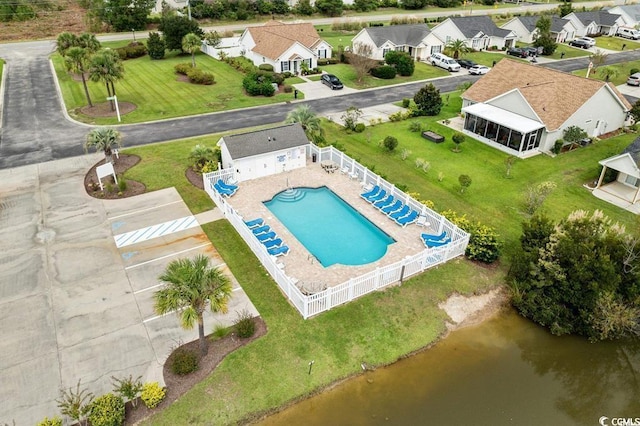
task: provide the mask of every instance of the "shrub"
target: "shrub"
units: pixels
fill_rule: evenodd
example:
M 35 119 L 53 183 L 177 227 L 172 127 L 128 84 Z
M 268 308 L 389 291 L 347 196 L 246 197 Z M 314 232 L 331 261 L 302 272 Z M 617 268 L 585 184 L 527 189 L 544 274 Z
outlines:
M 187 73 L 190 82 L 195 84 L 210 85 L 214 84 L 215 78 L 213 74 L 203 71 L 197 68 L 191 68 Z
M 37 426 L 63 426 L 62 419 L 60 419 L 60 418 L 56 416 L 50 419 L 46 417 L 41 421 L 37 423 Z
M 465 191 L 471 184 L 472 180 L 469 176 L 465 174 L 461 174 L 458 179 L 461 187 L 461 193 Z
M 221 324 L 216 324 L 211 335 L 215 338 L 211 340 L 214 340 L 223 338 L 226 336 L 230 333 L 231 329 Z
M 408 53 L 400 51 L 389 51 L 385 56 L 385 62 L 390 65 L 393 65 L 401 76 L 410 76 L 414 73 L 415 67 L 415 63 L 412 58 Z
M 557 155 L 558 154 L 560 153 L 562 148 L 564 144 L 564 140 L 562 139 L 558 139 L 554 144 L 553 149 L 552 147 L 552 152 Z
M 410 101 L 412 101 L 408 98 L 403 98 L 402 103 L 402 107 L 404 108 L 408 108 L 410 105 Z
M 140 43 L 135 43 L 137 44 L 132 44 L 114 49 L 118 54 L 121 60 L 131 59 L 140 57 L 146 55 L 147 51 L 146 46 Z
M 411 116 L 411 112 L 398 111 L 397 112 L 390 115 L 388 117 L 391 122 L 395 122 L 402 121 L 407 119 Z
M 268 96 L 274 96 L 275 90 L 271 83 L 271 77 L 266 75 L 258 75 L 255 73 L 251 73 L 246 76 L 243 80 L 243 86 L 246 92 L 251 96 L 257 96 L 261 95 Z
M 457 226 L 470 234 L 470 240 L 466 250 L 465 255 L 471 260 L 476 260 L 485 263 L 492 263 L 498 259 L 500 254 L 500 243 L 498 239 L 498 235 L 494 228 L 489 227 L 479 222 L 473 223 L 466 218 L 466 215 L 458 216 L 456 212 L 451 210 L 447 210 L 440 213 Z
M 273 65 L 264 63 L 266 64 L 260 64 L 258 67 L 259 70 L 268 71 L 274 72 L 274 68 Z
M 141 398 L 145 404 L 149 408 L 154 408 L 160 404 L 164 398 L 166 394 L 166 390 L 160 386 L 158 382 L 150 382 L 144 384 L 142 389 Z
M 392 151 L 397 147 L 398 143 L 398 139 L 392 136 L 388 136 L 384 138 L 383 144 L 386 149 L 391 152 Z
M 191 68 L 192 68 L 191 64 L 187 63 L 179 63 L 174 66 L 174 69 L 176 73 L 186 76 Z
M 122 192 L 126 191 L 127 187 L 127 182 L 125 178 L 121 176 L 120 177 L 118 181 L 118 188 L 120 192 Z
M 640 72 L 640 69 L 636 68 L 631 68 L 629 72 L 629 76 L 630 75 Z
M 166 46 L 164 41 L 160 35 L 156 32 L 151 32 L 147 41 L 147 47 L 149 54 L 150 58 L 156 60 L 163 59 L 165 55 Z
M 290 85 L 284 85 L 283 89 L 285 93 L 292 93 L 293 91 L 293 87 Z
M 283 73 L 284 77 L 287 78 L 288 78 L 292 77 L 293 74 L 289 71 L 287 71 Z
M 357 133 L 362 133 L 365 129 L 365 124 L 361 123 L 357 123 L 354 130 Z
M 376 67 L 371 69 L 371 74 L 375 77 L 383 79 L 391 79 L 395 78 L 396 74 L 396 70 L 393 66 L 385 65 L 383 66 Z
M 131 374 L 128 378 L 119 379 L 112 376 L 112 382 L 114 386 L 114 392 L 119 395 L 124 399 L 132 401 L 133 408 L 137 406 L 137 399 L 142 389 L 142 383 L 140 380 L 142 376 L 138 376 L 135 380 Z
M 243 338 L 247 338 L 253 336 L 255 332 L 255 323 L 253 317 L 249 311 L 244 310 L 240 312 L 239 311 L 238 316 L 234 322 L 235 329 L 239 337 Z
M 277 83 L 279 86 L 283 84 L 285 79 L 284 75 L 280 73 L 273 73 L 271 76 L 272 82 Z
M 122 397 L 114 395 L 113 393 L 108 393 L 97 398 L 92 402 L 88 418 L 92 426 L 119 426 L 124 424 L 125 414 L 125 404 Z
M 422 125 L 421 123 L 416 121 L 412 121 L 409 126 L 409 130 L 412 132 L 422 132 Z
M 181 375 L 186 375 L 198 369 L 198 357 L 196 353 L 187 349 L 179 348 L 173 354 L 171 364 L 171 370 L 174 374 Z

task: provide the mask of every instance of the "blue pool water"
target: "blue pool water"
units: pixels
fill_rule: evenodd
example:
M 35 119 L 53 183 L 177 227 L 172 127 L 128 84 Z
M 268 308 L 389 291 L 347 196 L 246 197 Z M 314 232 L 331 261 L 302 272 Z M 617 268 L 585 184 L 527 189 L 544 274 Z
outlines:
M 296 188 L 282 191 L 264 204 L 317 259 L 325 268 L 334 264 L 353 265 L 361 265 L 373 262 L 381 258 L 386 253 L 388 245 L 396 242 L 394 240 L 329 189 L 325 186 L 318 188 Z

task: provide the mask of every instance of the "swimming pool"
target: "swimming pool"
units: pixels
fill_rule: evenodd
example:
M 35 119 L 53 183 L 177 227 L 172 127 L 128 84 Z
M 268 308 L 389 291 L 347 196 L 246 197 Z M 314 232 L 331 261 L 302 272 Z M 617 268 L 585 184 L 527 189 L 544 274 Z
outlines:
M 264 204 L 325 268 L 334 264 L 351 265 L 361 265 L 373 262 L 384 256 L 389 245 L 396 241 L 393 239 L 328 188 L 325 186 L 317 188 L 309 188 L 303 187 L 290 189 L 280 192 Z

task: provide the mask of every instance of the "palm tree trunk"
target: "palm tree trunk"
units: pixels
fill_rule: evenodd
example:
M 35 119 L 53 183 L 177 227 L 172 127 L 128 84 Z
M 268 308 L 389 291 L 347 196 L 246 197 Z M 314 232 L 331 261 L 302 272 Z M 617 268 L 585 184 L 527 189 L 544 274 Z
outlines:
M 207 353 L 207 346 L 208 348 L 207 342 L 205 338 L 204 329 L 203 315 L 199 313 L 198 318 L 198 326 L 200 349 L 201 356 L 204 357 Z
M 115 97 L 116 95 L 116 93 L 113 81 L 110 82 L 112 96 Z M 115 110 L 115 102 L 112 102 L 112 111 Z
M 81 70 L 81 75 L 82 81 L 84 88 L 85 93 L 88 103 L 89 107 L 93 107 L 88 88 L 84 74 L 84 70 Z
M 114 97 L 113 96 L 111 93 L 111 89 L 109 85 L 109 81 L 105 82 L 106 87 L 108 96 L 110 98 Z M 114 100 L 112 99 L 110 99 L 111 110 L 114 111 L 115 111 L 115 107 Z

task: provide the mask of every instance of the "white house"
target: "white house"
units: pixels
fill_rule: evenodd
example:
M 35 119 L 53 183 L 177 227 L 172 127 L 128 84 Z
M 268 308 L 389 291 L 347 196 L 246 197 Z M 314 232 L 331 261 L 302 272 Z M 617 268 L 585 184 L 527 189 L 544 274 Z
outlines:
M 630 203 L 639 207 L 638 212 L 640 212 L 640 138 L 638 138 L 628 146 L 621 154 L 610 157 L 599 162 L 603 167 L 601 174 L 595 189 L 602 189 L 603 191 L 612 193 L 618 197 Z M 608 169 L 616 170 L 617 174 L 616 178 L 613 182 L 603 185 L 603 180 Z
M 500 49 L 514 46 L 517 36 L 510 30 L 497 27 L 489 16 L 485 15 L 481 16 L 453 17 L 447 19 L 436 26 L 432 29 L 432 33 L 445 43 L 445 45 L 454 40 L 464 40 L 469 48 L 476 50 L 483 50 L 492 47 Z
M 220 139 L 217 144 L 221 150 L 222 169 L 232 168 L 235 172 L 235 176 L 238 181 L 245 181 L 279 173 L 306 166 L 306 153 L 305 149 L 309 143 L 304 131 L 298 122 L 269 129 L 225 136 Z
M 536 27 L 536 25 L 541 16 L 519 16 L 510 20 L 501 26 L 501 28 L 512 31 L 517 36 L 517 40 L 524 43 L 533 43 L 539 31 Z M 555 42 L 562 43 L 575 39 L 576 29 L 571 20 L 565 19 L 555 16 L 551 17 L 551 34 L 554 38 Z
M 562 18 L 570 20 L 576 29 L 576 36 L 580 37 L 599 34 L 611 36 L 615 35 L 619 26 L 624 26 L 624 21 L 621 15 L 616 15 L 603 10 L 596 10 L 598 11 L 578 12 L 572 12 Z
M 562 138 L 564 130 L 571 126 L 576 126 L 586 131 L 588 135 L 594 137 L 619 129 L 624 125 L 631 106 L 612 84 L 585 78 L 543 67 L 509 59 L 503 59 L 489 72 L 463 93 L 464 132 L 487 144 L 510 154 L 525 158 L 543 152 L 549 152 L 557 140 Z
M 331 57 L 332 49 L 331 45 L 320 38 L 312 23 L 299 23 L 287 24 L 273 20 L 261 26 L 247 28 L 241 36 L 238 42 L 241 47 L 241 53 L 257 66 L 264 64 L 271 64 L 276 72 L 291 72 L 295 74 L 301 70 L 303 62 L 310 68 L 316 68 L 318 58 L 326 58 Z
M 606 11 L 611 14 L 616 14 L 621 16 L 624 22 L 621 26 L 637 28 L 636 27 L 640 26 L 640 4 L 626 4 L 624 5 L 620 5 L 609 8 Z
M 371 27 L 363 28 L 352 40 L 352 46 L 356 46 L 360 44 L 371 46 L 372 52 L 371 58 L 378 60 L 383 60 L 387 52 L 392 51 L 402 51 L 406 52 L 416 60 L 424 59 L 434 53 L 441 52 L 444 47 L 444 43 L 439 38 L 432 34 L 426 24 L 409 24 L 407 25 L 396 25 L 377 27 Z

